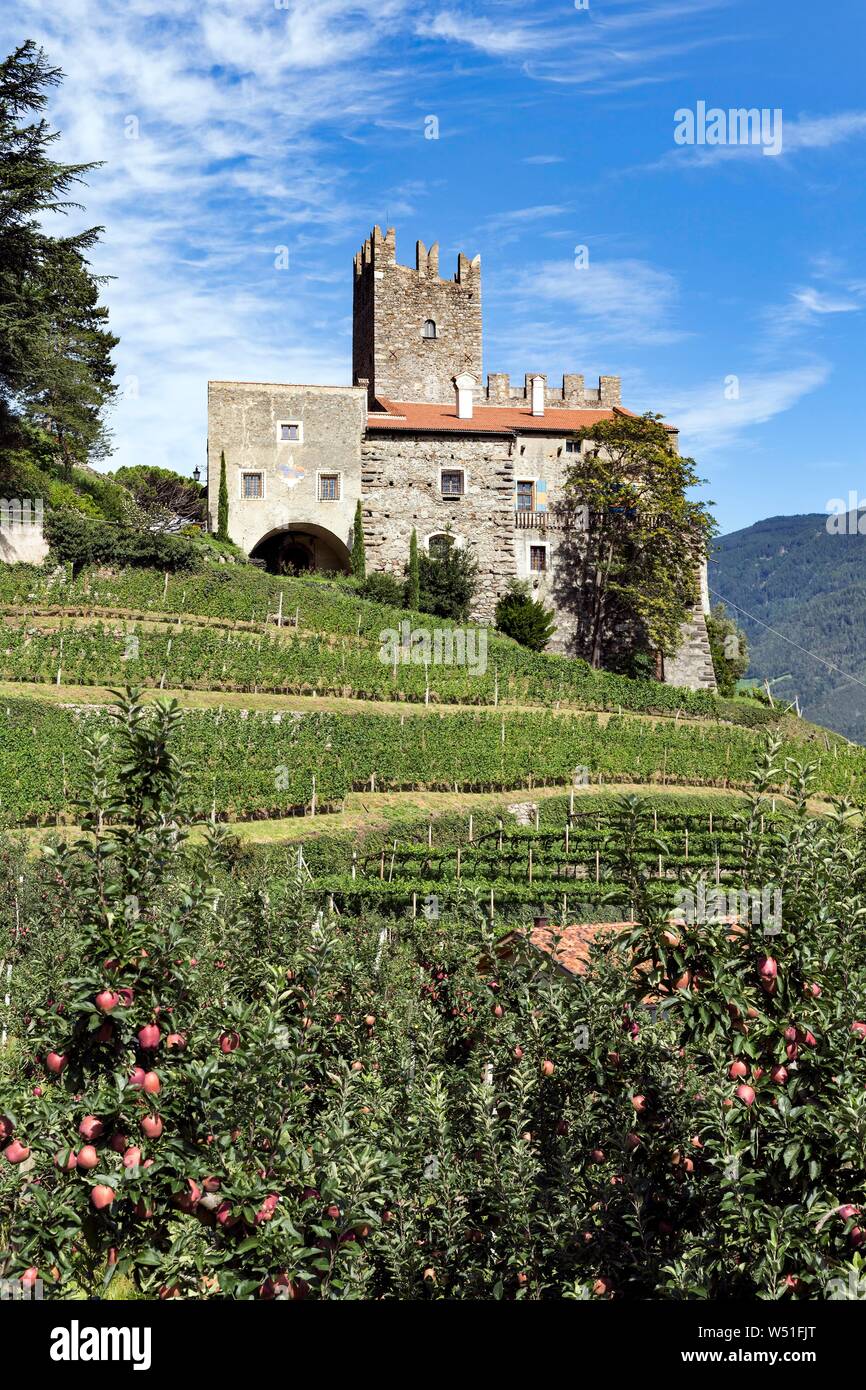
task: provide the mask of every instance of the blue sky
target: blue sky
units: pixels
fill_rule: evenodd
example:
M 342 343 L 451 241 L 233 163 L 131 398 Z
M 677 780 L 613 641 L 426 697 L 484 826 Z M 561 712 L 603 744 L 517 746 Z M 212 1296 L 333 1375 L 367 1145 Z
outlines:
M 340 383 L 351 378 L 351 257 L 375 222 L 397 228 L 398 260 L 413 264 L 415 239 L 441 242 L 441 272 L 452 275 L 459 250 L 482 255 L 486 371 L 620 374 L 627 406 L 660 411 L 682 429 L 682 449 L 696 457 L 724 532 L 773 514 L 825 510 L 828 499 L 866 492 L 866 453 L 861 426 L 866 302 L 866 96 L 862 78 L 866 9 L 861 0 L 590 0 L 585 9 L 570 0 L 427 3 L 423 0 L 211 0 L 67 0 L 61 5 L 22 0 L 0 20 L 4 51 L 32 36 L 68 74 L 49 111 L 63 135 L 60 158 L 105 160 L 85 192 L 87 220 L 107 227 L 94 265 L 113 278 L 106 288 L 123 394 L 113 414 L 114 465 L 147 461 L 189 472 L 204 461 L 208 377 Z M 783 152 L 771 157 L 755 146 L 675 144 L 675 111 L 707 107 L 782 110 Z M 574 266 L 577 246 L 588 248 L 588 266 Z M 280 247 L 288 248 L 288 268 L 277 269 Z

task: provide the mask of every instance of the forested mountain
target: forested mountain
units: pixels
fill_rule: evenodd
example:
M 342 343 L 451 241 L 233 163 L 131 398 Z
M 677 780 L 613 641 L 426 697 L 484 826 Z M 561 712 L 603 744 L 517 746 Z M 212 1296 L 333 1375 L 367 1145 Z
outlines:
M 779 682 L 772 686 L 774 697 L 792 700 L 796 694 L 805 716 L 863 743 L 866 739 L 866 511 L 830 518 L 825 513 L 772 517 L 718 539 L 709 568 L 712 603 L 722 600 L 749 636 L 751 660 L 748 675 Z

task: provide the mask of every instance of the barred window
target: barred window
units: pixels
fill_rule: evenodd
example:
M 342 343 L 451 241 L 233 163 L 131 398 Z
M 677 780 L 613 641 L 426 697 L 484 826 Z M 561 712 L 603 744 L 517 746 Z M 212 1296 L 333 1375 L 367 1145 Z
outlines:
M 544 572 L 547 568 L 547 552 L 545 546 L 530 546 L 530 570 L 534 572 Z
M 462 470 L 442 472 L 441 479 L 441 495 L 450 497 L 461 496 L 464 494 L 464 475 Z
M 263 474 L 258 472 L 242 474 L 242 496 L 245 498 L 263 498 Z
M 319 499 L 323 501 L 334 501 L 339 500 L 339 475 L 335 474 L 324 474 L 320 476 Z

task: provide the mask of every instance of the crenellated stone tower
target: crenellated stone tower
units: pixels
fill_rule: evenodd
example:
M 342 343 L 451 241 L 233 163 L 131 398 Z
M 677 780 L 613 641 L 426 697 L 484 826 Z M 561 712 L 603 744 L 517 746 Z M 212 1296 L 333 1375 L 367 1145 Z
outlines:
M 471 259 L 460 253 L 455 278 L 449 281 L 439 276 L 439 248 L 437 243 L 428 250 L 420 240 L 416 245 L 416 268 L 397 264 L 395 230 L 390 227 L 384 235 L 377 225 L 354 260 L 353 385 L 366 384 L 371 405 L 375 397 L 414 402 L 443 402 L 453 400 L 455 376 L 469 372 L 478 384 L 482 379 L 481 256 Z

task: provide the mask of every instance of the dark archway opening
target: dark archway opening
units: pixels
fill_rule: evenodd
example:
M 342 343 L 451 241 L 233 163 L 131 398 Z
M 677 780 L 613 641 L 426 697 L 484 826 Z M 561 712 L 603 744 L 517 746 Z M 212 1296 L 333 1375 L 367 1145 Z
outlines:
M 291 527 L 274 532 L 262 539 L 250 552 L 251 558 L 262 561 L 269 572 L 277 574 L 305 573 L 311 570 L 346 573 L 351 572 L 351 558 L 347 547 L 334 535 L 323 528 L 311 524 Z

